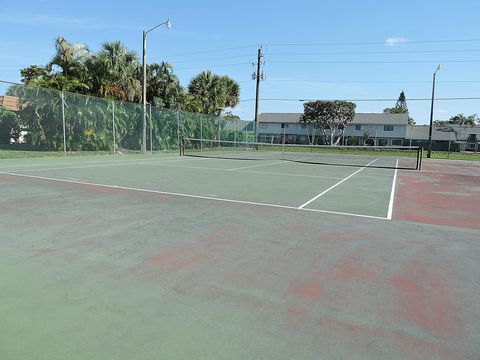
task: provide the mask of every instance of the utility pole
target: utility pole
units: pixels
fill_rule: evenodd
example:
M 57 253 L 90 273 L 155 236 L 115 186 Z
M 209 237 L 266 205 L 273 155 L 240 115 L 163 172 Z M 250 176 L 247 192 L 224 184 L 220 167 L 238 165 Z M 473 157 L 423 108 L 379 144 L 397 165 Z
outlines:
M 258 128 L 259 130 L 258 123 L 259 99 L 260 81 L 261 80 L 265 80 L 265 77 L 263 73 L 264 72 L 260 73 L 261 64 L 261 60 L 263 56 L 261 52 L 261 46 L 258 50 L 257 62 L 257 66 L 256 73 L 252 74 L 252 79 L 256 80 L 256 88 L 255 109 L 255 120 L 254 118 L 255 126 L 255 142 L 258 142 Z
M 429 132 L 428 145 L 427 158 L 431 158 L 432 144 L 432 136 L 433 122 L 434 106 L 435 86 L 436 73 L 441 69 L 441 65 L 438 65 L 434 73 L 433 74 L 432 89 L 431 108 L 430 115 Z

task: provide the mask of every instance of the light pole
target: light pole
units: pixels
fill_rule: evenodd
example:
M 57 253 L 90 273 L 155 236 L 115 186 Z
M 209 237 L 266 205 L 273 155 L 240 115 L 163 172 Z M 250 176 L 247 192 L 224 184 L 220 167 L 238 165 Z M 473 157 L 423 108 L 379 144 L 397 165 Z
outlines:
M 430 117 L 429 132 L 428 147 L 427 158 L 431 158 L 432 142 L 432 137 L 433 119 L 434 105 L 434 101 L 435 85 L 436 73 L 441 69 L 441 65 L 439 64 L 433 74 L 432 90 L 431 107 Z
M 161 26 L 164 25 L 168 28 L 172 27 L 171 26 L 171 22 L 168 18 L 166 21 L 159 24 L 155 26 L 148 30 L 143 30 L 143 54 L 142 58 L 143 76 L 143 85 L 142 94 L 143 112 L 142 135 L 141 153 L 146 153 L 146 107 L 146 66 L 146 37 L 148 33 Z

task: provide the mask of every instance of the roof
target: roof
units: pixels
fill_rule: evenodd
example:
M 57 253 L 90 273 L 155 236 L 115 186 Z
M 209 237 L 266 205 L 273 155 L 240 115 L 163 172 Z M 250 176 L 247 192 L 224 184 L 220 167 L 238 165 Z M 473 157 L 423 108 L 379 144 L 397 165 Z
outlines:
M 408 125 L 408 113 L 402 114 L 369 113 L 356 113 L 352 123 L 357 124 L 377 124 L 382 125 L 386 124 L 399 125 Z M 302 113 L 261 113 L 259 116 L 259 122 L 266 123 L 298 123 Z
M 411 138 L 417 140 L 428 140 L 429 136 L 429 125 L 413 125 L 407 127 L 405 139 L 409 139 Z M 448 127 L 432 127 L 432 140 L 443 141 L 450 141 L 448 140 L 454 141 L 456 140 L 456 136 L 455 132 L 449 131 Z
M 440 127 L 433 126 L 432 131 L 432 139 L 442 141 L 453 141 L 457 140 L 461 141 L 466 140 L 469 134 L 477 134 L 477 139 L 480 135 L 480 126 L 468 127 L 456 125 L 448 125 Z M 429 134 L 429 125 L 414 125 L 409 127 L 408 125 L 405 138 L 408 139 L 412 136 L 412 139 L 423 140 L 428 140 Z
M 6 96 L 0 96 L 0 108 L 1 108 L 12 111 L 18 111 L 19 109 L 19 98 L 14 96 L 10 96 L 4 95 Z

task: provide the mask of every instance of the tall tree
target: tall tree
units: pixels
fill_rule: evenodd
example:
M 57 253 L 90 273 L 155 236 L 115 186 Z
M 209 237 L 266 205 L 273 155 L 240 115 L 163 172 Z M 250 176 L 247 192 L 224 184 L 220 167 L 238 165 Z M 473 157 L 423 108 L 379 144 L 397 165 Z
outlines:
M 355 113 L 356 104 L 351 102 L 338 100 L 330 101 L 316 100 L 318 101 L 304 102 L 304 112 L 299 121 L 301 122 L 314 124 L 312 143 L 314 142 L 315 130 L 316 126 L 321 129 L 325 144 L 338 145 L 345 128 L 347 124 L 353 120 Z
M 462 113 L 463 114 L 458 114 L 451 117 L 448 121 L 449 124 L 454 124 L 467 127 L 472 127 L 476 125 L 479 121 L 477 114 L 473 114 L 468 116 L 466 116 Z
M 181 109 L 184 90 L 179 81 L 176 75 L 173 74 L 173 70 L 171 65 L 165 62 L 158 64 L 152 64 L 147 66 L 147 102 L 152 105 L 164 108 L 175 109 Z
M 201 112 L 207 114 L 216 115 L 220 115 L 223 110 L 227 107 L 234 107 L 238 104 L 239 98 L 239 85 L 232 79 L 227 76 L 221 76 L 214 74 L 210 71 L 204 71 L 193 78 L 188 85 L 188 92 L 196 98 L 197 98 L 201 105 Z
M 62 75 L 68 78 L 74 78 L 80 80 L 84 80 L 86 75 L 85 70 L 85 63 L 92 55 L 87 47 L 82 44 L 74 44 L 67 41 L 62 37 L 58 37 L 55 42 L 56 53 L 46 67 L 48 71 L 53 71 L 55 66 L 58 66 L 61 70 Z
M 86 63 L 91 77 L 92 85 L 92 92 L 96 95 L 103 97 L 112 98 L 119 100 L 133 102 L 139 102 L 141 98 L 141 72 L 137 56 L 134 51 L 129 51 L 120 41 L 103 43 L 101 50 Z
M 398 98 L 394 107 L 392 108 L 386 108 L 382 111 L 385 113 L 398 114 L 409 113 L 406 98 L 403 90 L 401 92 Z M 408 123 L 412 125 L 416 123 L 415 122 L 414 119 L 409 116 L 408 117 Z
M 31 65 L 27 67 L 20 70 L 21 78 L 22 83 L 29 85 L 33 83 L 37 80 L 43 78 L 45 78 L 48 74 L 48 72 L 46 68 L 41 66 L 35 65 Z

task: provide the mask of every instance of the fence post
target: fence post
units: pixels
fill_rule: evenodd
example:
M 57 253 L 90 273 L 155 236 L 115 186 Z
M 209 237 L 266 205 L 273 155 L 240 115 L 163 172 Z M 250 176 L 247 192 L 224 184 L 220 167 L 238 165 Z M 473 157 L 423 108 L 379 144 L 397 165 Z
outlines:
M 64 93 L 62 90 L 61 95 L 62 113 L 63 134 L 63 139 L 64 157 L 68 156 L 67 155 L 66 142 L 66 132 L 65 113 L 65 104 Z
M 149 105 L 149 111 L 150 135 L 150 153 L 153 154 L 153 127 L 152 116 L 152 112 L 151 105 Z
M 181 143 L 180 145 L 180 110 L 177 110 L 177 143 L 180 148 Z
M 112 100 L 112 125 L 113 143 L 113 154 L 116 155 L 116 136 L 115 119 L 115 102 L 116 101 Z

